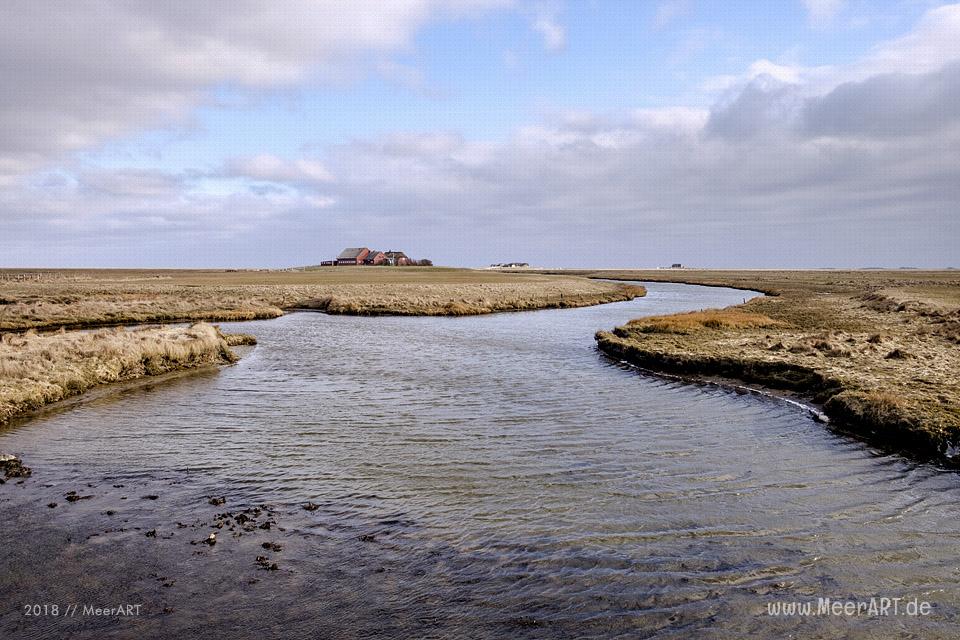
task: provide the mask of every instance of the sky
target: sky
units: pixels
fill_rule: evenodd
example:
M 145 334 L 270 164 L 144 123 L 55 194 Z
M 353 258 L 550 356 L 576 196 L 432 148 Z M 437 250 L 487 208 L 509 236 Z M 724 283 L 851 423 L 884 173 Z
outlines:
M 272 268 L 316 264 L 353 245 L 398 251 L 453 267 L 519 261 L 546 267 L 652 267 L 673 264 L 723 268 L 960 266 L 960 5 L 919 0 L 785 0 L 781 2 L 682 0 L 331 0 L 164 2 L 121 0 L 70 2 L 11 0 L 0 4 L 0 267 L 205 267 Z

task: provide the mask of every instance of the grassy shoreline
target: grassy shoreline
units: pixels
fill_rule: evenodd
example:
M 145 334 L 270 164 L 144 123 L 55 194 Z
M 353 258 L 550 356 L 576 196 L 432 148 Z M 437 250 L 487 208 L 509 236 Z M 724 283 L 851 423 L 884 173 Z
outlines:
M 646 294 L 642 287 L 598 282 L 587 278 L 513 274 L 451 269 L 382 268 L 376 267 L 290 272 L 104 270 L 45 271 L 34 281 L 11 281 L 9 269 L 0 273 L 0 318 L 0 424 L 80 394 L 96 386 L 228 363 L 237 360 L 230 347 L 251 342 L 250 336 L 226 335 L 204 321 L 238 321 L 274 318 L 298 309 L 355 315 L 402 315 L 453 316 L 592 305 L 631 299 Z M 199 322 L 191 327 L 146 327 L 128 331 L 122 325 L 172 323 Z M 65 329 L 95 329 L 88 332 Z
M 954 467 L 960 466 L 956 453 L 960 435 L 960 273 L 904 271 L 687 271 L 677 272 L 660 271 L 596 272 L 593 277 L 672 282 L 759 290 L 770 294 L 726 309 L 641 319 L 596 335 L 599 348 L 607 354 L 647 369 L 695 378 L 710 377 L 741 381 L 798 395 L 820 405 L 835 426 L 877 445 Z
M 222 334 L 217 327 L 203 322 L 189 327 L 125 329 L 105 329 L 89 332 L 61 332 L 41 334 L 31 330 L 24 334 L 4 334 L 0 340 L 0 425 L 29 414 L 48 405 L 75 397 L 97 386 L 235 362 L 238 358 L 229 347 L 256 342 L 251 336 Z
M 585 306 L 628 300 L 645 294 L 642 288 L 572 276 L 558 276 L 437 268 L 346 267 L 291 272 L 103 270 L 43 271 L 37 280 L 20 282 L 1 279 L 12 272 L 0 270 L 0 332 L 64 328 L 73 329 L 130 324 L 214 321 L 239 321 L 279 317 L 289 310 L 308 309 L 347 315 L 411 315 L 450 316 Z

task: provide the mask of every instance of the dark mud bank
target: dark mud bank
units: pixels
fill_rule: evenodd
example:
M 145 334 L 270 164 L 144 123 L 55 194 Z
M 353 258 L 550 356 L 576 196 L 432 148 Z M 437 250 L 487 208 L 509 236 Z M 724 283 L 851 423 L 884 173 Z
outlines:
M 663 372 L 693 381 L 701 380 L 708 377 L 762 386 L 772 390 L 792 393 L 821 407 L 834 428 L 884 450 L 901 453 L 920 461 L 930 461 L 952 469 L 960 469 L 957 445 L 945 435 L 887 410 L 865 393 L 848 388 L 841 380 L 827 376 L 812 368 L 790 363 L 772 362 L 709 354 L 684 354 L 668 353 L 642 347 L 620 336 L 615 332 L 600 331 L 595 334 L 598 349 L 609 356 L 655 373 Z

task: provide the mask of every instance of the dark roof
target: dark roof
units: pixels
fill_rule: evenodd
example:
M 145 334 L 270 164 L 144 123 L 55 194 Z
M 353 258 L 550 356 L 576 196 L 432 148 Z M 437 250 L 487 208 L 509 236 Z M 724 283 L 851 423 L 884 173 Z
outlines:
M 366 248 L 345 248 L 336 259 L 340 260 L 344 260 L 357 259 Z
M 372 261 L 377 255 L 382 253 L 381 251 L 377 250 L 372 250 L 372 248 L 364 259 L 366 261 Z

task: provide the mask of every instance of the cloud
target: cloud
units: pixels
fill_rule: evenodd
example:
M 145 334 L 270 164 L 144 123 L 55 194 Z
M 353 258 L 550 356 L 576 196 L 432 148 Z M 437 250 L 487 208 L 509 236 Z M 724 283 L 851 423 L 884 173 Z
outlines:
M 335 181 L 334 177 L 320 160 L 303 158 L 294 160 L 285 160 L 271 154 L 263 154 L 253 157 L 228 160 L 226 174 L 230 176 L 249 178 L 253 180 L 275 182 L 287 182 L 299 184 L 329 183 Z
M 833 18 L 842 8 L 845 3 L 844 0 L 802 0 L 807 11 L 810 22 L 814 24 L 822 24 L 830 22 Z
M 802 127 L 811 136 L 865 136 L 879 138 L 935 133 L 960 122 L 960 62 L 954 62 L 939 70 L 923 74 L 886 74 L 875 76 L 863 81 L 842 84 L 826 95 L 809 101 L 804 107 Z
M 801 72 L 798 68 L 777 64 L 765 59 L 761 59 L 751 64 L 748 71 L 748 75 L 753 79 L 762 76 L 768 76 L 780 82 L 791 84 L 797 84 L 801 82 Z
M 532 24 L 533 30 L 540 34 L 543 40 L 544 47 L 551 52 L 557 52 L 565 48 L 567 35 L 565 27 L 559 22 L 557 6 L 549 4 L 539 4 L 536 9 Z
M 482 263 L 496 246 L 506 253 L 517 251 L 541 264 L 600 264 L 608 266 L 670 263 L 672 255 L 693 263 L 732 266 L 794 265 L 945 264 L 954 256 L 951 240 L 960 229 L 953 211 L 960 195 L 960 161 L 949 151 L 960 143 L 960 120 L 946 122 L 932 135 L 864 139 L 860 134 L 826 137 L 805 129 L 807 103 L 802 102 L 781 121 L 760 117 L 760 125 L 743 135 L 716 135 L 715 123 L 696 111 L 568 118 L 522 129 L 511 140 L 492 146 L 449 137 L 440 144 L 430 136 L 343 145 L 332 151 L 330 163 L 343 178 L 333 191 L 339 215 L 367 234 L 389 229 L 407 242 L 419 243 L 441 261 Z M 737 101 L 727 108 L 755 113 L 755 106 Z M 749 244 L 749 253 L 736 247 Z
M 904 36 L 877 45 L 866 58 L 853 68 L 860 79 L 869 75 L 893 72 L 920 73 L 934 70 L 953 60 L 960 59 L 960 3 L 935 7 L 925 13 L 916 27 Z
M 518 258 L 545 265 L 638 266 L 677 262 L 713 266 L 945 266 L 956 262 L 956 240 L 960 235 L 960 155 L 960 53 L 952 52 L 960 33 L 954 7 L 931 10 L 910 34 L 880 45 L 858 62 L 835 68 L 805 68 L 760 60 L 742 71 L 709 109 L 674 107 L 607 113 L 584 111 L 564 113 L 522 126 L 504 141 L 470 140 L 454 133 L 403 132 L 316 149 L 303 157 L 283 158 L 268 154 L 231 160 L 218 172 L 177 174 L 99 170 L 55 172 L 0 192 L 0 225 L 4 230 L 2 261 L 26 263 L 42 237 L 64 263 L 84 264 L 106 255 L 115 264 L 169 264 L 169 255 L 190 255 L 193 264 L 246 266 L 308 264 L 329 256 L 350 242 L 393 245 L 446 264 L 480 264 Z
M 761 77 L 747 85 L 729 103 L 716 105 L 712 111 L 705 130 L 707 134 L 721 137 L 732 140 L 751 138 L 759 134 L 788 129 L 793 125 L 797 113 L 802 107 L 802 98 L 792 86 L 779 82 L 768 77 Z
M 175 197 L 179 195 L 184 180 L 175 174 L 148 170 L 136 170 L 122 169 L 120 170 L 110 170 L 84 171 L 79 173 L 76 182 L 79 190 L 111 197 L 142 198 Z M 62 181 L 58 183 L 60 187 L 72 184 L 68 181 Z M 44 186 L 51 186 L 49 182 Z
M 759 77 L 768 76 L 778 81 L 796 85 L 808 96 L 822 95 L 845 83 L 860 82 L 875 76 L 894 73 L 919 74 L 935 71 L 960 58 L 960 3 L 935 7 L 926 12 L 911 31 L 904 36 L 876 44 L 862 59 L 847 65 L 809 67 L 793 64 L 782 64 L 763 59 L 755 61 L 741 74 L 730 74 L 710 77 L 699 88 L 709 94 L 721 94 L 725 92 L 738 92 Z
M 313 0 L 267 3 L 244 0 L 213 0 L 188 5 L 141 0 L 106 0 L 92 4 L 13 1 L 0 4 L 0 84 L 5 90 L 0 106 L 0 186 L 11 183 L 16 175 L 42 166 L 65 152 L 86 148 L 141 129 L 182 124 L 195 106 L 209 99 L 212 87 L 233 86 L 251 91 L 268 90 L 310 81 L 339 81 L 374 67 L 389 75 L 395 70 L 401 83 L 419 83 L 415 73 L 389 62 L 389 54 L 408 46 L 415 32 L 432 19 L 458 16 L 503 5 L 509 0 L 357 0 L 350 2 Z

